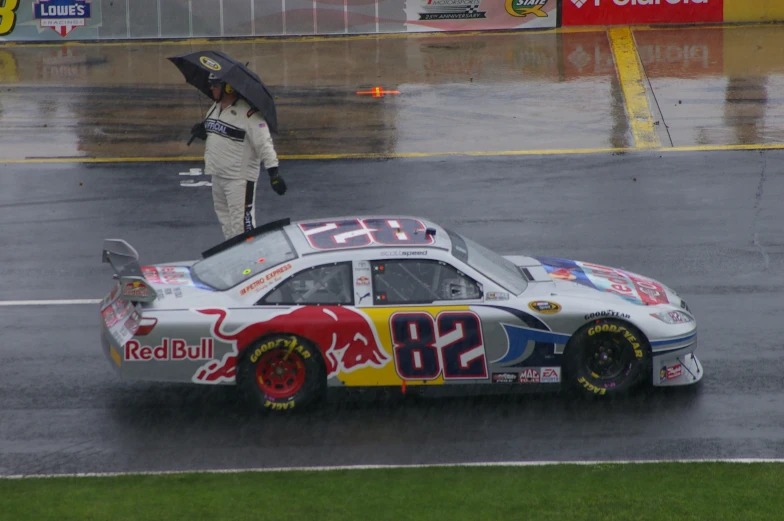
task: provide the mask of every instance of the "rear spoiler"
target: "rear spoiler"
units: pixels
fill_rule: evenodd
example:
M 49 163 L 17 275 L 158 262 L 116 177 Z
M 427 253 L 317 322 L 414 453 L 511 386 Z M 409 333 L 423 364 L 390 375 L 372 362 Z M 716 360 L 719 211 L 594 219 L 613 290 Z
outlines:
M 144 276 L 139 261 L 139 256 L 136 250 L 124 240 L 118 239 L 106 239 L 103 244 L 102 257 L 102 263 L 109 263 L 115 273 L 115 278 L 119 279 L 121 291 L 120 298 L 132 302 L 151 302 L 155 300 L 157 295 Z

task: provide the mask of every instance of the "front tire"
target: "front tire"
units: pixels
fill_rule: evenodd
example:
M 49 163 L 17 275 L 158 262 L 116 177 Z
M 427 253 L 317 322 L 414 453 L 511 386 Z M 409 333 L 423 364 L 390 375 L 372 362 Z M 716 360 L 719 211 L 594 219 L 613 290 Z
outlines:
M 237 375 L 238 386 L 257 404 L 264 410 L 280 413 L 306 407 L 322 396 L 326 386 L 324 365 L 319 351 L 312 343 L 296 335 L 275 335 L 270 337 L 266 337 L 250 345 L 246 350 L 239 365 Z
M 631 324 L 616 319 L 599 319 L 585 326 L 574 335 L 567 348 L 564 362 L 565 376 L 569 386 L 585 395 L 608 397 L 626 394 L 640 384 L 649 372 L 650 356 L 650 346 L 643 334 Z

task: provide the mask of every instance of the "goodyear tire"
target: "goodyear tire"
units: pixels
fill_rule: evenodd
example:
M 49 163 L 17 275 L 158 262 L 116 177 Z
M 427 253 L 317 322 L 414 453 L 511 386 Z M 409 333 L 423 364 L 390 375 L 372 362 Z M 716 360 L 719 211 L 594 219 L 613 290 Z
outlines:
M 599 319 L 585 326 L 574 335 L 565 353 L 564 368 L 565 380 L 569 386 L 585 395 L 605 397 L 623 395 L 639 385 L 650 372 L 650 347 L 647 340 L 637 328 L 623 321 L 611 319 Z
M 238 386 L 248 394 L 254 404 L 260 405 L 263 410 L 278 413 L 305 408 L 323 395 L 326 385 L 326 378 L 323 360 L 319 351 L 312 343 L 296 335 L 285 335 L 281 334 L 263 338 L 249 346 L 245 351 L 238 368 L 237 378 Z

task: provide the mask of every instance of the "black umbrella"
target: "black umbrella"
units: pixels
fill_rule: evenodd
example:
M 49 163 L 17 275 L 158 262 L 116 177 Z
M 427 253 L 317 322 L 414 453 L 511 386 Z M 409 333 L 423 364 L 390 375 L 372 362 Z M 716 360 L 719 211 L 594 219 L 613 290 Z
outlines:
M 257 74 L 241 63 L 221 52 L 215 51 L 201 51 L 167 58 L 175 64 L 184 76 L 187 82 L 197 88 L 211 99 L 213 99 L 208 82 L 209 74 L 213 74 L 230 85 L 255 108 L 259 110 L 267 123 L 271 132 L 277 133 L 277 117 L 274 99 Z

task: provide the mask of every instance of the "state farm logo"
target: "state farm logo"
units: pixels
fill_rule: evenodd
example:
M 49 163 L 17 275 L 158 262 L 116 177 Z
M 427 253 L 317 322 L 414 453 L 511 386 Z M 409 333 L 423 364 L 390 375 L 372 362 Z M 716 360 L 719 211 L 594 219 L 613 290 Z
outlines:
M 686 4 L 707 4 L 709 0 L 611 0 L 615 5 L 620 6 L 633 5 L 631 6 L 644 5 L 658 5 L 667 4 L 671 5 Z M 578 8 L 581 8 L 589 0 L 571 0 L 574 5 Z M 594 6 L 599 7 L 601 6 L 601 0 L 594 0 Z

